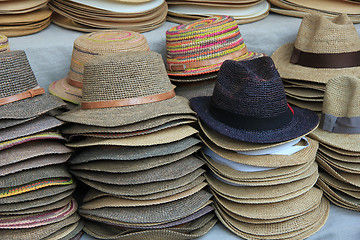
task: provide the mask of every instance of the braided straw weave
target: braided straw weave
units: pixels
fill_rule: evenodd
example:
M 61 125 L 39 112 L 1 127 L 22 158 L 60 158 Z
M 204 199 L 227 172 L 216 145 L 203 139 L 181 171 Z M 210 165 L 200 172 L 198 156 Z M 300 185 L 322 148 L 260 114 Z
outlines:
M 179 64 L 206 60 L 218 58 L 241 50 L 246 47 L 237 25 L 233 17 L 219 15 L 191 22 L 187 24 L 176 26 L 168 30 L 166 33 L 167 59 L 167 63 L 174 63 Z M 186 76 L 204 74 L 218 71 L 222 63 L 218 63 L 202 67 L 190 68 L 180 71 L 176 71 L 168 70 L 168 74 L 174 76 Z M 233 60 L 242 60 L 251 59 L 257 57 L 262 54 L 247 52 L 239 57 L 234 58 Z
M 9 52 L 10 51 L 8 39 L 5 35 L 0 34 L 0 53 L 7 52 Z

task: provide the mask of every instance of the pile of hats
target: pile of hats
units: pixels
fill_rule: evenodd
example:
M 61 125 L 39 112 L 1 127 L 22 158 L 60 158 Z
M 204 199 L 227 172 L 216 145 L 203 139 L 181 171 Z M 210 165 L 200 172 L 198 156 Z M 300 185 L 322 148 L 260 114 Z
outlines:
M 272 5 L 270 10 L 273 12 L 289 16 L 299 17 L 303 17 L 311 13 L 315 13 L 325 15 L 328 17 L 334 17 L 340 14 L 344 13 L 349 14 L 349 16 L 354 23 L 360 23 L 360 7 L 359 2 L 354 1 L 350 0 L 319 0 L 315 1 L 309 0 L 268 0 Z
M 233 16 L 238 24 L 243 24 L 252 22 L 260 20 L 268 16 L 270 8 L 270 4 L 266 1 L 262 0 L 185 0 L 181 1 L 177 0 L 167 0 L 169 7 L 167 20 L 173 22 L 184 24 L 189 22 L 195 20 L 208 17 L 214 15 L 229 15 Z
M 24 51 L 14 51 L 0 54 L 0 197 L 0 226 L 2 239 L 35 239 L 68 237 L 68 239 L 81 235 L 82 225 L 79 221 L 79 217 L 77 213 L 77 204 L 72 195 L 75 188 L 75 184 L 65 165 L 71 154 L 72 150 L 64 145 L 64 139 L 56 129 L 64 123 L 49 114 L 52 110 L 65 106 L 64 102 L 53 96 L 45 93 L 44 89 L 39 87 L 30 66 Z
M 69 123 L 62 131 L 70 136 L 71 142 L 66 145 L 76 148 L 76 154 L 69 160 L 71 172 L 91 188 L 80 207 L 79 213 L 86 219 L 84 230 L 93 237 L 104 239 L 149 239 L 153 237 L 157 239 L 188 239 L 198 237 L 209 231 L 216 222 L 210 203 L 211 194 L 202 189 L 206 186 L 201 166 L 205 163 L 195 155 L 200 141 L 193 136 L 197 131 L 188 124 L 196 119 L 187 99 L 175 95 L 160 54 L 148 51 L 140 51 L 101 55 L 85 64 L 82 101 L 80 106 L 58 116 L 58 118 Z
M 110 29 L 114 30 L 116 29 L 137 31 L 138 32 L 146 32 L 158 28 L 165 22 L 168 8 L 165 0 L 123 0 L 119 1 L 105 0 L 50 0 L 49 7 L 54 11 L 53 18 L 52 17 L 54 23 L 62 27 L 74 30 L 86 32 L 93 32 L 99 30 Z
M 200 136 L 204 143 L 203 156 L 211 171 L 205 175 L 215 197 L 216 213 L 223 224 L 236 234 L 247 239 L 302 239 L 311 235 L 322 227 L 328 217 L 330 204 L 324 196 L 322 191 L 314 187 L 318 177 L 318 167 L 315 159 L 318 143 L 304 136 L 316 128 L 319 120 L 316 114 L 310 111 L 288 105 L 286 99 L 281 79 L 270 57 L 266 56 L 248 61 L 226 60 L 220 68 L 218 79 L 212 97 L 198 97 L 190 100 L 191 106 L 198 114 L 201 131 Z
M 193 97 L 202 96 L 211 96 L 219 69 L 222 63 L 228 59 L 239 61 L 253 59 L 264 55 L 263 54 L 248 51 L 240 32 L 238 26 L 233 17 L 229 16 L 216 15 L 211 17 L 202 19 L 186 24 L 173 27 L 166 32 L 167 62 L 168 75 L 173 83 L 177 86 L 175 89 L 177 95 L 183 96 L 189 99 Z
M 25 0 L 2 0 L 0 3 L 0 32 L 10 37 L 27 35 L 35 33 L 40 31 L 46 28 L 50 24 L 52 11 L 46 6 L 48 1 L 49 0 L 35 0 L 31 1 Z
M 346 76 L 341 76 L 329 80 L 327 84 L 324 99 L 324 105 L 319 128 L 310 134 L 310 137 L 318 140 L 320 144 L 317 156 L 317 161 L 321 168 L 318 185 L 324 192 L 331 202 L 339 206 L 353 210 L 360 211 L 360 126 L 359 122 L 360 110 L 360 80 L 358 77 Z
M 149 47 L 148 42 L 142 34 L 136 32 L 130 31 L 114 30 L 116 31 L 109 30 L 105 31 L 101 31 L 82 35 L 77 38 L 74 42 L 70 68 L 67 76 L 49 85 L 49 92 L 54 95 L 59 97 L 64 100 L 76 104 L 81 104 L 82 89 L 82 85 L 84 73 L 84 64 L 97 56 L 112 53 L 128 51 L 148 51 Z
M 282 46 L 273 53 L 272 57 L 283 81 L 288 102 L 297 106 L 315 111 L 319 113 L 321 112 L 325 86 L 329 79 L 337 76 L 346 75 L 360 76 L 359 56 L 360 46 L 360 39 L 357 30 L 349 18 L 344 14 L 330 20 L 323 16 L 312 14 L 304 17 L 299 30 L 295 43 L 290 43 Z

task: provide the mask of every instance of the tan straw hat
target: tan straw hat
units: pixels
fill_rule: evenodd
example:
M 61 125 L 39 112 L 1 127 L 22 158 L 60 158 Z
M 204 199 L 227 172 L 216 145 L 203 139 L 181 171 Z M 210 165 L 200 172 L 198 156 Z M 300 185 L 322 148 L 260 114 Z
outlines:
M 124 53 L 111 54 L 100 56 L 87 63 L 85 70 L 85 75 L 83 87 L 83 97 L 81 106 L 63 114 L 57 117 L 64 121 L 96 126 L 113 127 L 135 123 L 161 116 L 175 114 L 193 113 L 190 107 L 187 99 L 176 96 L 167 74 L 160 54 L 153 52 L 128 52 Z
M 341 76 L 330 79 L 326 87 L 323 106 L 319 128 L 310 134 L 311 137 L 323 143 L 331 146 L 349 151 L 360 152 L 360 145 L 358 144 L 360 140 L 360 129 L 359 125 L 360 121 L 360 78 L 353 76 Z
M 139 33 L 131 31 L 121 31 L 123 30 L 113 31 L 100 31 L 82 35 L 75 39 L 73 49 L 72 57 L 68 76 L 53 83 L 49 87 L 49 93 L 76 104 L 81 104 L 82 88 L 84 73 L 84 67 L 87 62 L 93 59 L 97 56 L 112 53 L 130 51 L 148 51 L 149 47 L 147 41 L 143 35 Z
M 310 14 L 305 16 L 302 21 L 295 43 L 286 44 L 275 51 L 272 56 L 276 66 L 282 78 L 291 79 L 299 79 L 313 82 L 326 83 L 330 78 L 343 75 L 353 75 L 358 76 L 360 72 L 359 62 L 360 40 L 357 30 L 346 14 L 342 14 L 332 19 L 329 19 L 321 15 Z

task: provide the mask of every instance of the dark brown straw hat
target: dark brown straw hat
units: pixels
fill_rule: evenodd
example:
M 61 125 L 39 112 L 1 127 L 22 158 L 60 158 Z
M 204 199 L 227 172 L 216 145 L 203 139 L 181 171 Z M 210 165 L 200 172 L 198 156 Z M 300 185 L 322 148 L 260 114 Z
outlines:
M 83 96 L 81 106 L 57 117 L 64 121 L 96 126 L 111 127 L 120 126 L 139 122 L 161 116 L 175 114 L 193 113 L 189 106 L 188 100 L 182 97 L 175 96 L 175 93 L 166 72 L 162 58 L 160 54 L 153 52 L 128 52 L 124 53 L 111 54 L 98 57 L 88 62 L 85 67 L 85 74 L 83 86 Z
M 288 105 L 285 94 L 283 84 L 272 60 L 269 56 L 246 61 L 236 61 L 228 60 L 223 63 L 218 74 L 218 78 L 212 97 L 200 97 L 191 99 L 191 106 L 197 112 L 200 119 L 210 127 L 216 131 L 228 137 L 242 141 L 257 143 L 267 143 L 282 142 L 299 137 L 314 130 L 317 126 L 319 121 L 317 115 L 311 111 Z
M 11 51 L 11 52 L 0 54 L 0 119 L 24 119 L 34 117 L 60 107 L 65 106 L 65 103 L 60 99 L 44 92 L 45 90 L 39 86 L 36 80 L 24 51 Z

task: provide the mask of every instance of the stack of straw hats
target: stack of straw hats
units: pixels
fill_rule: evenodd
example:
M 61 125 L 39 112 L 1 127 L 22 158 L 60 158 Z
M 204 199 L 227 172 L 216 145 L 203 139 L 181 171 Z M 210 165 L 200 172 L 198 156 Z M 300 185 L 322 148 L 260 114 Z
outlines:
M 147 41 L 143 35 L 138 32 L 117 30 L 118 31 L 107 30 L 109 31 L 101 31 L 82 35 L 77 38 L 74 42 L 70 68 L 67 76 L 66 77 L 52 83 L 49 87 L 49 92 L 54 95 L 59 97 L 64 100 L 76 104 L 81 104 L 82 89 L 82 85 L 84 73 L 84 64 L 97 56 L 112 53 L 128 51 L 149 51 L 149 46 Z
M 185 0 L 181 1 L 177 0 L 167 0 L 169 7 L 167 20 L 170 21 L 182 24 L 188 23 L 195 20 L 208 17 L 214 15 L 229 15 L 233 16 L 238 24 L 243 24 L 252 22 L 260 20 L 268 16 L 270 8 L 270 4 L 264 0 Z
M 228 59 L 239 61 L 253 59 L 264 55 L 262 53 L 249 52 L 240 33 L 238 26 L 233 17 L 229 16 L 216 15 L 211 17 L 194 21 L 190 23 L 173 27 L 166 32 L 167 62 L 168 75 L 173 83 L 177 85 L 175 90 L 178 95 L 183 96 L 189 99 L 193 97 L 211 95 L 217 77 L 217 73 L 222 63 Z
M 321 112 L 325 86 L 329 79 L 346 74 L 349 75 L 360 76 L 360 70 L 359 54 L 360 48 L 360 38 L 355 27 L 349 18 L 344 14 L 330 20 L 323 16 L 312 14 L 304 17 L 299 30 L 295 43 L 290 43 L 282 46 L 273 53 L 272 57 L 283 81 L 288 102 L 297 106 L 315 111 L 319 113 Z
M 4 34 L 10 37 L 20 36 L 32 34 L 40 31 L 46 28 L 50 24 L 52 11 L 46 6 L 48 1 L 49 0 L 34 0 L 30 1 L 26 0 L 2 0 L 0 3 L 0 33 Z
M 119 0 L 121 1 L 103 0 L 51 0 L 49 3 L 50 8 L 54 11 L 53 18 L 52 17 L 54 23 L 62 27 L 74 30 L 86 32 L 91 32 L 108 29 L 116 30 L 116 29 L 137 31 L 138 32 L 146 32 L 158 28 L 165 22 L 167 13 L 167 5 L 165 0 Z
M 351 76 L 341 76 L 329 80 L 327 84 L 324 99 L 324 105 L 321 117 L 319 128 L 310 134 L 310 137 L 319 141 L 320 145 L 317 155 L 317 161 L 321 168 L 318 185 L 324 192 L 329 199 L 335 204 L 348 209 L 360 211 L 360 151 L 360 132 L 359 128 L 360 104 L 360 78 Z
M 334 17 L 340 14 L 344 13 L 348 14 L 351 20 L 355 23 L 360 22 L 360 7 L 359 2 L 348 0 L 319 0 L 315 1 L 307 0 L 268 0 L 272 5 L 270 10 L 273 12 L 289 16 L 303 17 L 310 13 L 322 14 L 328 17 Z
M 69 239 L 81 233 L 82 225 L 76 212 L 78 203 L 71 196 L 75 188 L 75 184 L 65 165 L 73 150 L 63 145 L 65 139 L 59 134 L 57 129 L 63 122 L 48 114 L 52 110 L 64 106 L 64 102 L 53 96 L 45 93 L 44 89 L 39 87 L 27 59 L 24 51 L 14 51 L 0 54 L 0 187 L 0 226 L 2 239 L 35 239 L 67 237 Z
M 327 219 L 329 211 L 329 202 L 322 196 L 324 192 L 314 187 L 318 177 L 318 169 L 315 159 L 318 143 L 304 136 L 316 128 L 318 124 L 318 118 L 316 114 L 310 111 L 288 105 L 286 100 L 282 82 L 270 57 L 267 56 L 247 61 L 226 60 L 220 68 L 218 79 L 212 97 L 198 97 L 190 100 L 191 106 L 198 114 L 201 131 L 200 136 L 204 143 L 203 155 L 211 171 L 205 175 L 214 195 L 217 215 L 223 224 L 236 234 L 247 239 L 302 239 L 309 236 L 321 228 Z
M 194 155 L 199 148 L 199 140 L 193 136 L 198 132 L 188 124 L 196 120 L 187 99 L 176 95 L 168 77 L 160 54 L 148 51 L 139 51 L 102 55 L 86 63 L 83 82 L 83 98 L 80 106 L 58 116 L 61 120 L 72 123 L 63 129 L 63 133 L 70 135 L 71 141 L 68 146 L 76 148 L 77 152 L 69 161 L 72 173 L 91 188 L 80 207 L 80 213 L 86 220 L 84 230 L 93 237 L 104 239 L 188 239 L 198 237 L 209 231 L 216 222 L 210 203 L 211 194 L 203 190 L 205 186 L 202 166 L 204 162 Z

